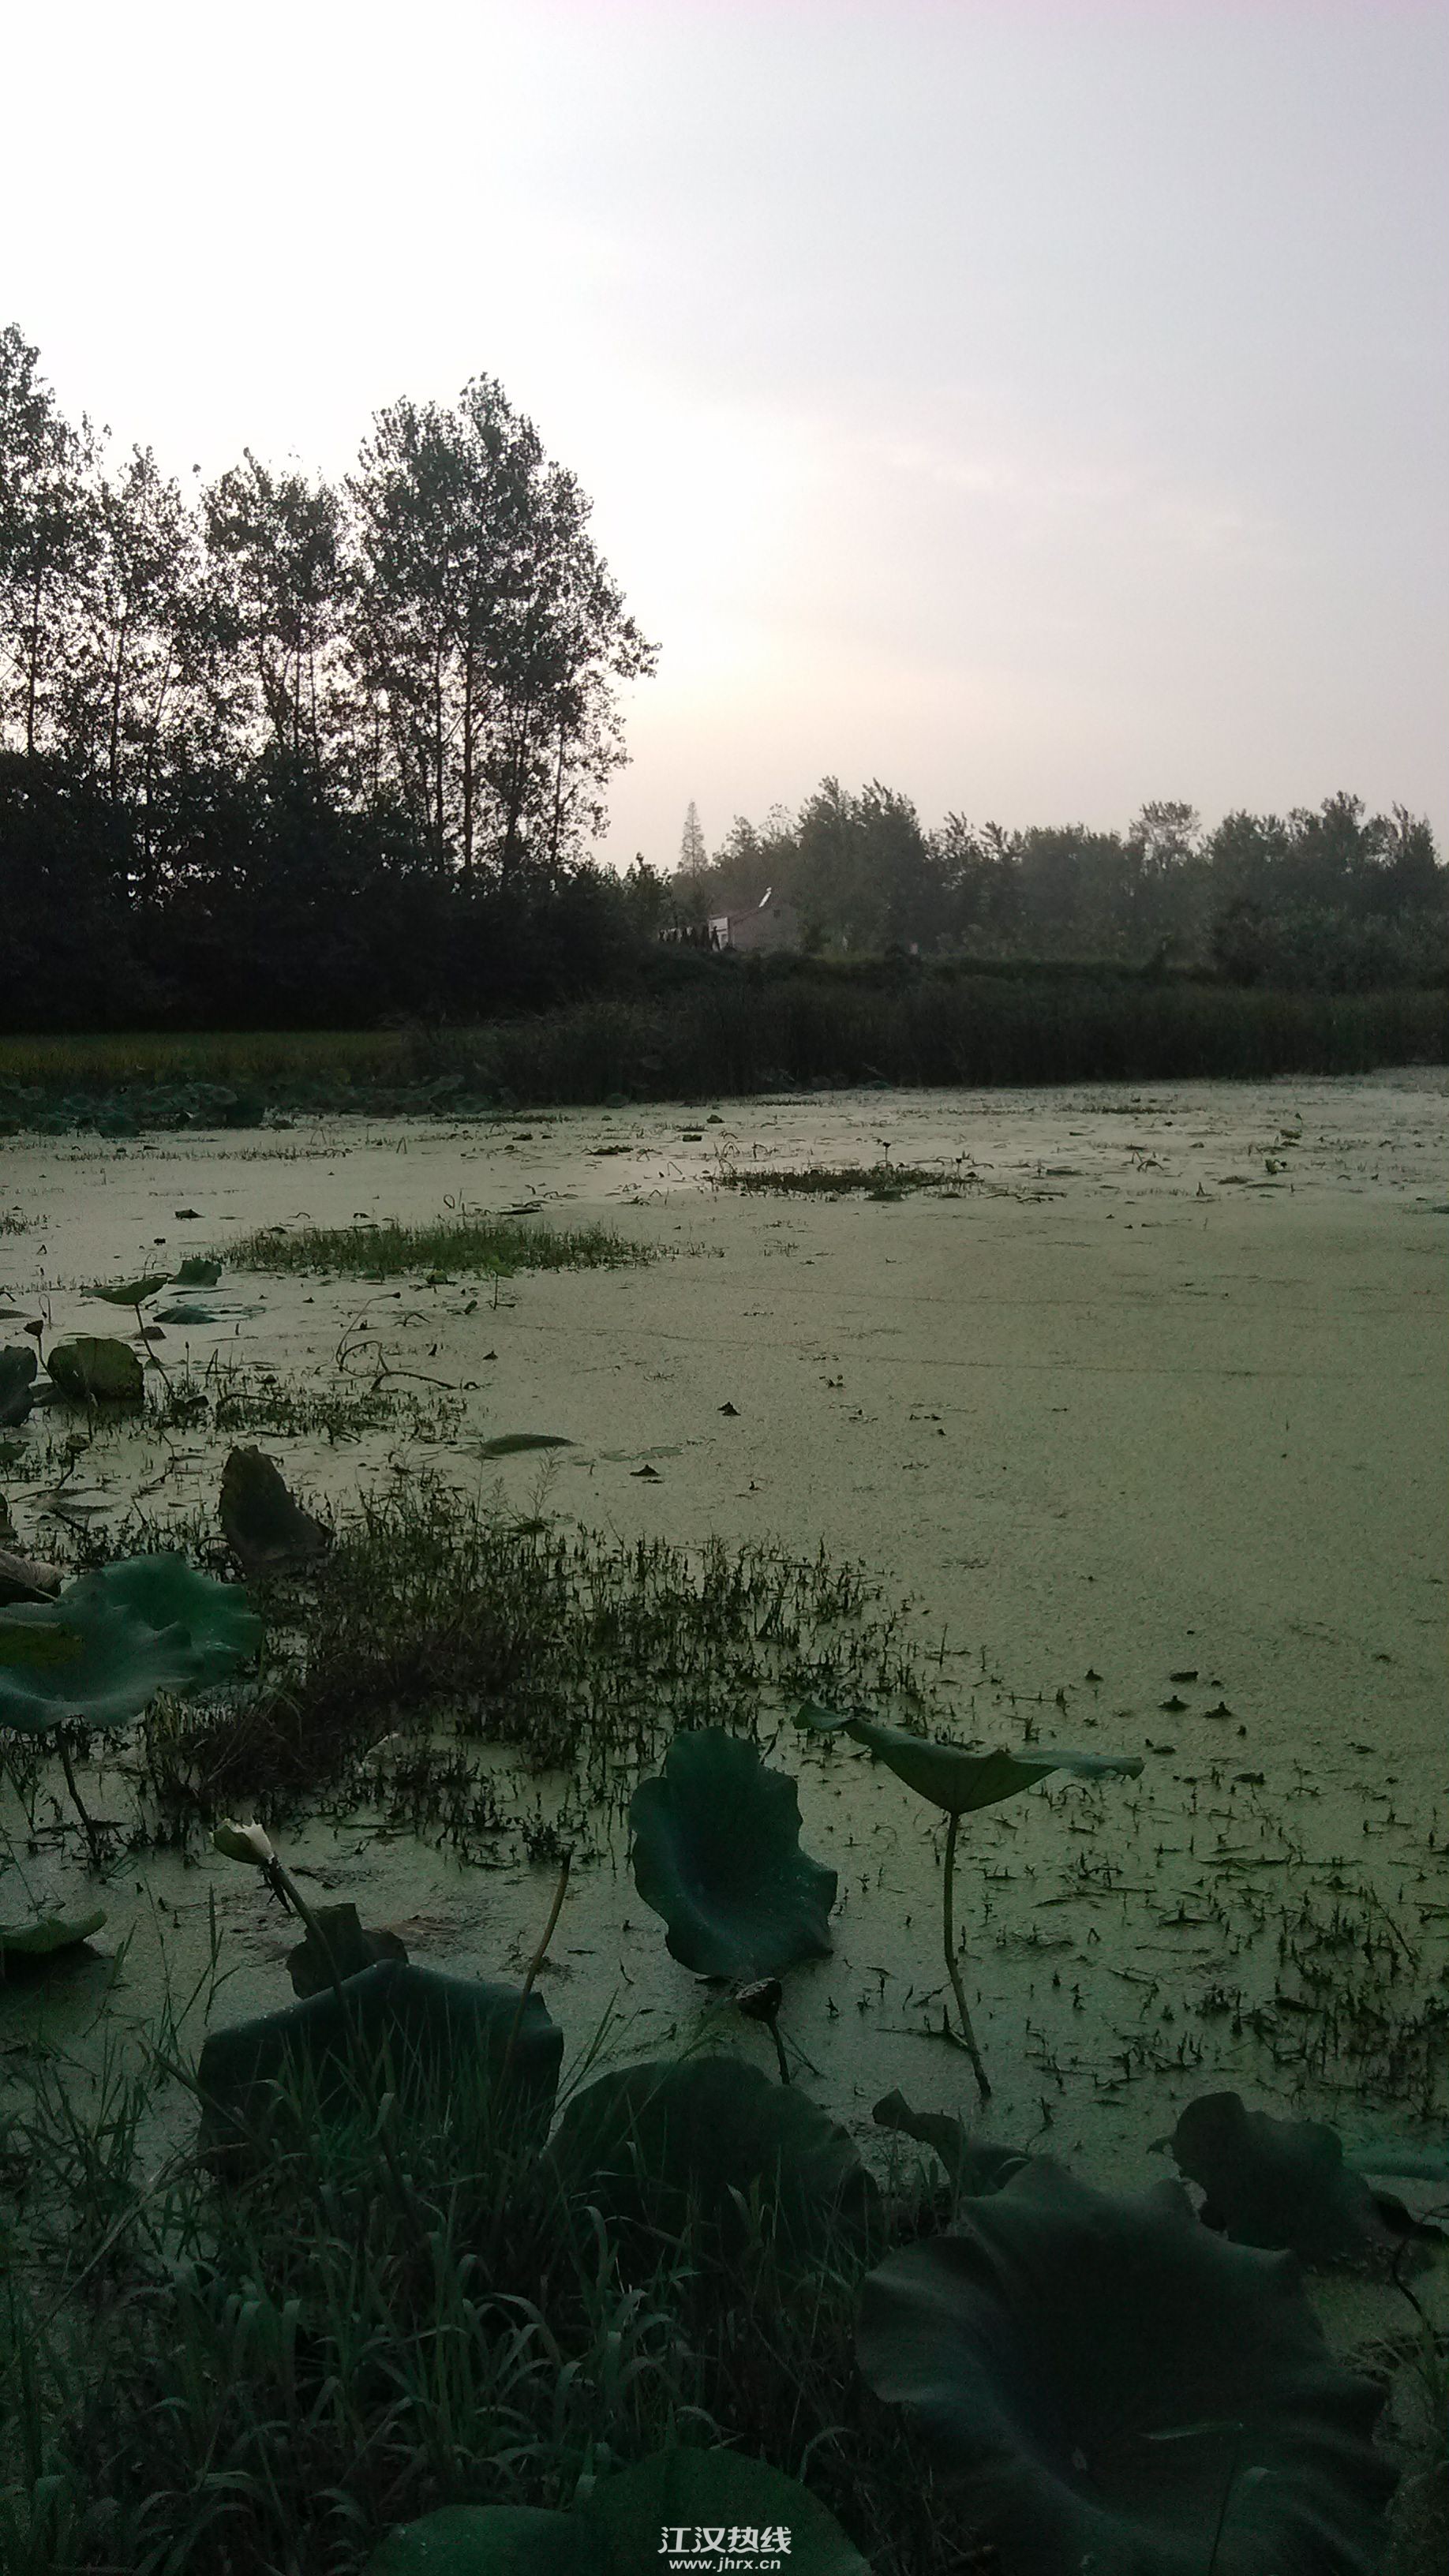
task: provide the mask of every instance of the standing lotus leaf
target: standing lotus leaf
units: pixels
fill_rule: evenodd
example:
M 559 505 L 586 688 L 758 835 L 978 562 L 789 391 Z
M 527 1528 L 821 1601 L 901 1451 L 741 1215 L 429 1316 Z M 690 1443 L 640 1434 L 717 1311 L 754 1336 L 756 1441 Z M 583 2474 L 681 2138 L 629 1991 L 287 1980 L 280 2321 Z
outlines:
M 276 1465 L 255 1447 L 232 1449 L 224 1463 L 218 1515 L 227 1541 L 245 1575 L 258 1577 L 285 1572 L 315 1561 L 331 1545 L 331 1533 L 296 1502 Z
M 1292 2256 L 1232 2246 L 1200 2227 L 1183 2186 L 1162 2182 L 1137 2195 L 1099 2193 L 1050 2159 L 1032 2159 L 995 2194 L 962 2204 L 955 2233 L 890 2255 L 862 2285 L 857 2344 L 862 2373 L 878 2397 L 907 2408 L 960 2485 L 962 2514 L 1017 2576 L 1062 2576 L 1085 2566 L 1118 2576 L 1266 2576 L 1371 2576 L 1384 2542 L 1383 2511 L 1397 2476 L 1372 2439 L 1385 2392 L 1334 2362 Z
M 749 2528 L 761 2537 L 750 2557 L 787 2556 L 793 2576 L 870 2576 L 868 2565 L 824 2507 L 804 2487 L 769 2465 L 724 2448 L 706 2450 L 674 2447 L 599 2481 L 586 2501 L 568 2512 L 505 2506 L 452 2506 L 392 2530 L 369 2562 L 364 2576 L 629 2576 L 694 2552 L 694 2533 Z M 708 2563 L 725 2543 L 712 2543 Z M 681 2535 L 671 2552 L 670 2535 Z
M 829 1955 L 828 1918 L 838 1890 L 838 1874 L 801 1852 L 798 1789 L 788 1776 L 767 1770 L 753 1746 L 721 1729 L 678 1733 L 668 1749 L 662 1775 L 639 1786 L 631 1803 L 633 1872 L 641 1898 L 666 1921 L 669 1953 L 697 1973 L 745 1981 L 775 1975 L 802 1960 Z
M 942 1923 L 944 1956 L 961 2026 L 955 2035 L 945 2021 L 942 2034 L 969 2053 L 983 2102 L 991 2090 L 967 2006 L 954 1927 L 953 1896 L 955 1858 L 961 1817 L 1013 1796 L 1060 1770 L 1087 1779 L 1141 1774 L 1142 1757 L 1069 1753 L 1061 1750 L 975 1753 L 807 1701 L 796 1710 L 796 1724 L 819 1734 L 847 1733 L 881 1760 L 915 1792 L 947 1814 L 942 1883 Z
M 35 1350 L 20 1346 L 0 1347 L 0 1429 L 16 1427 L 25 1420 L 31 1410 L 33 1401 L 33 1383 L 38 1369 Z
M 91 1283 L 86 1292 L 90 1296 L 112 1304 L 137 1308 L 167 1284 L 167 1274 L 151 1274 L 127 1282 Z
M 1309 2265 L 1355 2260 L 1398 2246 L 1402 2233 L 1386 2226 L 1368 2181 L 1346 2164 L 1338 2132 L 1323 2123 L 1287 2120 L 1248 2111 L 1235 2091 L 1202 2096 L 1184 2107 L 1168 2145 L 1181 2172 L 1204 2189 L 1203 2224 L 1244 2245 L 1293 2251 Z
M 95 1401 L 136 1406 L 142 1401 L 144 1380 L 140 1359 L 127 1343 L 108 1337 L 79 1336 L 53 1347 L 46 1362 L 53 1387 L 63 1400 L 70 1402 Z
M 845 1732 L 876 1755 L 911 1788 L 949 1815 L 958 1816 L 1006 1800 L 1060 1770 L 1082 1778 L 1141 1775 L 1143 1757 L 1081 1754 L 1057 1750 L 976 1753 L 846 1713 L 836 1713 L 806 1701 L 796 1713 L 796 1723 L 818 1733 Z
M 336 1980 L 345 1979 L 387 1959 L 407 1962 L 408 1951 L 398 1935 L 386 1929 L 370 1930 L 362 1926 L 355 1905 L 347 1903 L 311 1909 L 311 1929 L 288 1957 L 288 1969 L 295 1996 L 304 1999 L 330 1989 Z
M 34 1732 L 69 1723 L 104 1725 L 122 1723 L 141 1713 L 160 1692 L 192 1693 L 229 1679 L 260 1645 L 263 1624 L 249 1609 L 244 1589 L 201 1576 L 177 1555 L 161 1554 L 114 1562 L 80 1577 L 49 1603 L 12 1605 L 0 1611 L 0 1723 Z
M 643 2063 L 611 2071 L 569 2098 L 548 2149 L 548 2159 L 564 2189 L 627 2224 L 640 2223 L 678 2235 L 692 2212 L 730 2248 L 740 2244 L 748 2227 L 740 2206 L 758 2195 L 763 2227 L 801 2248 L 823 2243 L 836 2227 L 852 2232 L 868 2222 L 877 2193 L 847 2133 L 805 2095 L 776 2084 L 742 2060 L 722 2055 Z

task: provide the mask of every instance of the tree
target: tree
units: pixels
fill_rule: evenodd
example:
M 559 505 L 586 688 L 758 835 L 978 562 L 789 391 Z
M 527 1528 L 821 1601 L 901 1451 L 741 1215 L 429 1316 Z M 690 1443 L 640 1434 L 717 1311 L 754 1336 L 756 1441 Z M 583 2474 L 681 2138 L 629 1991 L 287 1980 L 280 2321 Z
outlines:
M 62 416 L 51 390 L 38 374 L 38 352 L 12 324 L 0 334 L 0 726 L 30 757 L 53 743 L 57 695 L 72 652 L 78 599 L 93 541 L 94 521 L 86 484 L 96 455 L 94 433 L 85 419 L 77 430 Z
M 701 876 L 708 863 L 706 846 L 696 803 L 692 799 L 688 805 L 682 833 L 679 863 L 679 871 L 686 876 Z
M 486 375 L 466 386 L 454 411 L 402 400 L 378 415 L 347 489 L 355 511 L 357 568 L 351 636 L 351 665 L 372 720 L 378 767 L 398 794 L 436 871 L 470 878 L 480 862 L 507 880 L 525 861 L 554 869 L 602 819 L 601 787 L 624 757 L 613 698 L 616 685 L 652 671 L 657 649 L 645 642 L 586 532 L 589 505 L 573 476 L 546 462 L 537 433 Z
M 243 756 L 269 746 L 295 761 L 321 768 L 340 680 L 339 657 L 345 597 L 341 496 L 324 482 L 310 484 L 300 473 L 273 474 L 248 448 L 242 462 L 203 494 L 207 563 L 205 629 L 215 709 Z

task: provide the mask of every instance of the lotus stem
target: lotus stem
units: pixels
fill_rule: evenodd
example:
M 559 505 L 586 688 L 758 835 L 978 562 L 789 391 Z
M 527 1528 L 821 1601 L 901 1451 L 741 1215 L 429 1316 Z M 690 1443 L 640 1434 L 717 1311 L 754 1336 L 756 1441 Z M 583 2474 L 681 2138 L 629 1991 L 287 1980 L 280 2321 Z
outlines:
M 955 1855 L 960 1816 L 954 1810 L 949 1816 L 944 1854 L 943 1919 L 945 1958 L 960 2017 L 963 2042 L 970 2057 L 983 2103 L 990 2098 L 991 2091 L 972 2026 L 956 1957 L 953 1912 L 953 1879 Z
M 75 1776 L 68 1742 L 64 1731 L 59 1731 L 55 1737 L 70 1797 L 81 1822 L 92 1864 L 98 1864 L 104 1849 L 102 1827 L 90 1815 L 82 1799 Z
M 529 1996 L 561 1913 L 569 1878 L 572 1854 L 566 1852 L 563 1859 L 558 1883 L 549 1915 L 541 1938 L 529 1963 L 511 2026 L 504 2056 L 502 2072 L 507 2074 Z

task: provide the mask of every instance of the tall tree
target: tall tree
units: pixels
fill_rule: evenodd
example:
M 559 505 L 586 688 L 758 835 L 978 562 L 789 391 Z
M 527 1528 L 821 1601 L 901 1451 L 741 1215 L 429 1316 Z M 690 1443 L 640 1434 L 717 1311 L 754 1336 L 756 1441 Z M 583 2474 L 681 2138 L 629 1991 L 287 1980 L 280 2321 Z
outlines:
M 623 759 L 613 696 L 616 684 L 647 674 L 655 660 L 586 533 L 589 506 L 574 478 L 546 460 L 535 428 L 515 412 L 495 380 L 482 376 L 466 387 L 455 410 L 400 401 L 378 415 L 348 488 L 356 516 L 358 571 L 352 639 L 353 669 L 372 711 L 379 755 L 439 874 L 456 866 L 467 880 L 481 861 L 508 879 L 525 859 L 556 867 L 600 816 L 603 781 Z
M 681 839 L 678 867 L 682 874 L 693 877 L 701 876 L 708 863 L 706 845 L 696 802 L 692 800 L 688 803 Z
M 248 448 L 242 461 L 206 491 L 203 504 L 207 555 L 206 629 L 216 710 L 244 753 L 267 747 L 293 761 L 320 768 L 341 675 L 338 666 L 345 598 L 341 496 L 324 482 L 270 470 Z
M 53 744 L 58 695 L 72 654 L 80 595 L 94 539 L 94 516 L 88 486 L 97 444 L 87 419 L 77 429 L 66 420 L 38 369 L 38 352 L 12 324 L 0 333 L 0 726 L 29 757 Z

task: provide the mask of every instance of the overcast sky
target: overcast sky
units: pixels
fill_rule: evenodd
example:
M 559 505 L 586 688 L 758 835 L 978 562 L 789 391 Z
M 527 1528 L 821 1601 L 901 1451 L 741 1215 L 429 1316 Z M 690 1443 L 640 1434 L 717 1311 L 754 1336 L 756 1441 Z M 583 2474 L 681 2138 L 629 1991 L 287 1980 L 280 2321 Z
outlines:
M 595 500 L 594 533 L 661 663 L 633 694 L 606 858 L 673 864 L 691 797 L 713 849 L 736 814 L 797 805 L 826 772 L 910 793 L 923 816 L 1122 825 L 1146 797 L 1284 811 L 1342 788 L 1430 813 L 1447 841 L 1445 456 L 1449 453 L 1449 9 L 1444 0 L 531 0 L 241 0 L 0 2 L 6 89 L 0 320 L 20 323 L 64 405 L 211 476 L 243 449 L 342 473 L 374 409 L 400 393 L 450 399 L 472 373 L 493 373 Z

